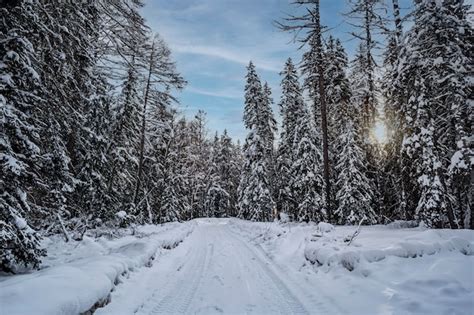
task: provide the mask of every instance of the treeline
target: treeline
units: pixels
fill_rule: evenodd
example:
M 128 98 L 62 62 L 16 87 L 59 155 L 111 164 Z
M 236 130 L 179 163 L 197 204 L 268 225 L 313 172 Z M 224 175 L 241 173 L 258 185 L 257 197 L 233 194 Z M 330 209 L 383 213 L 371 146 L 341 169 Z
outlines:
M 249 132 L 242 149 L 231 141 L 226 132 L 213 138 L 207 135 L 205 114 L 199 111 L 193 119 L 186 119 L 177 111 L 175 93 L 187 84 L 177 70 L 166 43 L 149 29 L 139 13 L 142 0 L 63 1 L 51 0 L 0 1 L 0 114 L 1 124 L 0 155 L 0 271 L 16 271 L 19 265 L 38 266 L 44 252 L 40 246 L 41 235 L 60 233 L 67 239 L 80 239 L 88 229 L 125 226 L 131 223 L 158 223 L 202 217 L 238 216 L 245 219 L 268 221 L 285 212 L 295 221 L 326 221 L 339 224 L 363 224 L 386 223 L 395 220 L 416 220 L 430 227 L 474 228 L 472 175 L 474 158 L 472 133 L 473 31 L 467 16 L 472 10 L 460 0 L 416 0 L 413 11 L 402 18 L 397 0 L 352 0 L 346 16 L 354 27 L 353 36 L 361 44 L 350 62 L 341 41 L 329 35 L 320 21 L 319 0 L 295 0 L 305 13 L 277 23 L 281 29 L 295 33 L 304 50 L 303 59 L 297 66 L 291 59 L 287 61 L 281 74 L 282 97 L 278 102 L 282 123 L 278 137 L 270 87 L 261 81 L 253 64 L 249 64 L 245 90 L 244 123 Z M 377 121 L 384 121 L 389 137 L 382 143 L 377 141 L 373 130 Z
M 461 0 L 416 0 L 412 11 L 402 18 L 397 0 L 350 0 L 350 10 L 344 13 L 353 28 L 352 36 L 360 43 L 354 57 L 349 61 L 341 41 L 328 34 L 327 29 L 320 24 L 320 0 L 297 0 L 293 2 L 305 13 L 276 23 L 280 29 L 294 33 L 304 50 L 299 73 L 292 61 L 288 60 L 281 74 L 282 97 L 278 104 L 282 117 L 282 125 L 276 151 L 274 150 L 275 126 L 268 87 L 263 86 L 251 62 L 248 68 L 244 121 L 249 132 L 244 145 L 244 169 L 239 188 L 239 216 L 254 220 L 272 220 L 277 212 L 285 212 L 295 221 L 327 221 L 338 224 L 364 224 L 387 223 L 396 220 L 415 220 L 434 228 L 474 228 L 472 177 L 474 157 L 473 144 L 473 29 L 468 17 L 472 9 Z M 382 120 L 387 127 L 387 139 L 379 142 L 375 133 L 375 125 Z M 404 29 L 403 24 L 409 18 L 411 23 L 409 29 Z
M 240 150 L 225 133 L 213 140 L 206 139 L 205 115 L 200 111 L 194 119 L 187 120 L 176 110 L 174 92 L 183 88 L 186 83 L 177 70 L 166 43 L 149 29 L 139 12 L 144 3 L 140 0 L 58 1 L 50 0 L 20 0 L 16 1 L 0 1 L 0 110 L 1 128 L 0 151 L 0 271 L 14 272 L 20 266 L 37 266 L 45 253 L 40 246 L 41 235 L 62 233 L 66 239 L 81 239 L 87 229 L 122 226 L 132 223 L 159 223 L 176 220 L 187 220 L 195 217 L 232 215 L 235 208 L 240 162 Z

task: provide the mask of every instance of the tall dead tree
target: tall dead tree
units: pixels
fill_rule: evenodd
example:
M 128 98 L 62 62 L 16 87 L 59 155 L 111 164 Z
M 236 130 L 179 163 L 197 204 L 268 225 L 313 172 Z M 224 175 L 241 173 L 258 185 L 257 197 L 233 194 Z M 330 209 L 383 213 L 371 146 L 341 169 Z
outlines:
M 304 66 L 306 75 L 312 78 L 308 81 L 310 85 L 311 94 L 314 100 L 314 113 L 316 116 L 316 125 L 320 124 L 322 133 L 322 141 L 324 180 L 324 203 L 330 219 L 331 215 L 331 187 L 329 169 L 328 137 L 327 118 L 326 91 L 324 79 L 324 65 L 323 34 L 324 28 L 321 24 L 320 17 L 320 0 L 297 0 L 292 3 L 298 6 L 304 7 L 306 12 L 299 16 L 291 15 L 284 19 L 284 22 L 276 22 L 277 27 L 284 31 L 294 32 L 295 39 L 301 43 L 300 49 L 309 45 L 310 51 L 305 54 Z M 316 114 L 319 106 L 320 118 Z M 304 33 L 302 37 L 299 36 L 302 31 Z

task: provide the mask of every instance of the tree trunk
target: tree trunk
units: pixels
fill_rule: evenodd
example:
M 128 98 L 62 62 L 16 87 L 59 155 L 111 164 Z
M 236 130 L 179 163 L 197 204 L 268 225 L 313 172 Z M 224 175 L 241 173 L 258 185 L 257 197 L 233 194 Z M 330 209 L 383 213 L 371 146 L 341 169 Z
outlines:
M 136 186 L 133 200 L 135 205 L 137 204 L 138 200 L 141 183 L 141 179 L 143 171 L 144 151 L 145 138 L 146 124 L 146 111 L 149 94 L 150 90 L 151 80 L 152 73 L 154 64 L 155 42 L 153 41 L 151 49 L 150 56 L 148 74 L 147 82 L 145 90 L 144 102 L 142 120 L 142 124 L 140 137 L 141 137 L 140 141 L 139 152 L 139 161 L 137 175 Z
M 327 114 L 326 97 L 324 81 L 324 69 L 323 65 L 322 42 L 322 32 L 320 20 L 320 2 L 318 0 L 315 2 L 316 8 L 314 17 L 316 24 L 316 45 L 319 47 L 317 55 L 317 69 L 319 78 L 318 83 L 318 87 L 320 99 L 321 111 L 321 124 L 322 130 L 323 152 L 324 183 L 325 187 L 325 206 L 330 220 L 331 216 L 331 197 L 330 193 L 331 189 L 330 185 L 329 166 L 328 139 Z

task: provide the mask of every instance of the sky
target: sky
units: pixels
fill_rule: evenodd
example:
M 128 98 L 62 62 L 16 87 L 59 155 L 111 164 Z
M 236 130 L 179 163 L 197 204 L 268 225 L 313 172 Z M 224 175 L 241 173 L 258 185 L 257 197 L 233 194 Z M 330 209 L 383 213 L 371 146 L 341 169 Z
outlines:
M 296 14 L 299 9 L 288 0 L 148 0 L 143 10 L 143 14 L 152 30 L 160 34 L 171 48 L 178 70 L 188 82 L 187 87 L 177 95 L 180 102 L 179 108 L 190 118 L 201 108 L 207 113 L 209 131 L 222 133 L 225 128 L 232 138 L 243 140 L 246 134 L 242 121 L 246 67 L 251 59 L 254 63 L 263 82 L 267 81 L 272 90 L 275 102 L 274 113 L 278 116 L 278 103 L 280 96 L 280 72 L 289 56 L 296 62 L 300 61 L 301 51 L 292 34 L 280 31 L 274 24 L 275 20 L 281 21 L 289 14 Z M 322 23 L 330 28 L 330 34 L 341 39 L 350 56 L 358 43 L 349 34 L 351 27 L 340 13 L 349 11 L 347 0 L 321 0 L 321 15 Z M 408 5 L 409 0 L 401 0 L 401 5 Z

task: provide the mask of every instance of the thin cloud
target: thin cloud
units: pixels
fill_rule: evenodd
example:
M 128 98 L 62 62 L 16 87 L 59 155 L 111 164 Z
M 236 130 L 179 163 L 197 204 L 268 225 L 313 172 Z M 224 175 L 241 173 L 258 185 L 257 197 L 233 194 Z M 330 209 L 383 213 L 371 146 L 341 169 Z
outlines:
M 216 91 L 198 88 L 190 86 L 186 88 L 187 93 L 188 92 L 203 95 L 217 97 L 221 98 L 242 99 L 243 97 L 243 92 L 231 89 L 227 89 L 219 90 Z
M 271 62 L 260 60 L 256 60 L 250 56 L 241 54 L 231 50 L 221 47 L 217 46 L 203 45 L 184 45 L 173 43 L 172 48 L 176 53 L 201 55 L 209 57 L 213 57 L 237 63 L 243 65 L 247 65 L 251 59 L 253 60 L 257 67 L 261 69 L 273 72 L 277 72 L 281 71 L 281 66 L 279 62 Z

